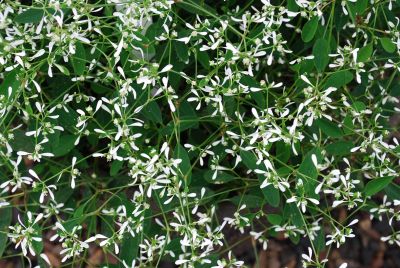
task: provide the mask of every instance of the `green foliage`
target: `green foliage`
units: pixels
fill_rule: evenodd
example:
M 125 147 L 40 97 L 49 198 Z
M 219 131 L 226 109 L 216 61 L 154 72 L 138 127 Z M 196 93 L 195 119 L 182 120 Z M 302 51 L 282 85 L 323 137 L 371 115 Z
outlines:
M 317 30 L 318 24 L 318 17 L 316 16 L 314 17 L 313 17 L 305 23 L 305 24 L 302 30 L 301 35 L 302 40 L 307 43 L 308 42 L 310 42 L 314 37 Z
M 313 50 L 314 60 L 315 66 L 319 72 L 321 72 L 325 69 L 329 62 L 329 51 L 330 53 L 329 45 L 328 41 L 324 39 L 319 39 L 314 43 Z
M 367 183 L 365 187 L 364 192 L 366 196 L 371 196 L 377 193 L 385 188 L 394 178 L 393 176 L 385 176 L 387 177 L 382 177 L 373 179 Z
M 0 1 L 0 216 L 0 256 L 22 267 L 30 265 L 79 267 L 87 265 L 110 267 L 161 267 L 165 264 L 180 267 L 253 267 L 260 263 L 243 263 L 238 258 L 236 236 L 255 243 L 251 251 L 267 247 L 271 240 L 283 239 L 294 245 L 307 244 L 311 247 L 298 257 L 304 267 L 333 266 L 330 252 L 361 232 L 354 232 L 358 217 L 389 218 L 388 232 L 381 239 L 393 245 L 400 244 L 398 226 L 400 197 L 398 182 L 400 150 L 397 134 L 400 58 L 398 15 L 400 11 L 400 1 L 234 1 L 161 0 L 157 1 L 114 0 L 78 1 Z M 49 261 L 49 244 L 59 251 Z M 102 263 L 91 264 L 97 255 Z

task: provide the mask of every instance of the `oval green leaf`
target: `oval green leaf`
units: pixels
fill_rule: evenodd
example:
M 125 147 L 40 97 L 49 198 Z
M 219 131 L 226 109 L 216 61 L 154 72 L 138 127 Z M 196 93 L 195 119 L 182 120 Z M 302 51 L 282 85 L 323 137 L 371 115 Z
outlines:
M 318 17 L 315 16 L 305 23 L 305 24 L 302 30 L 301 37 L 304 42 L 310 42 L 314 37 L 317 29 L 318 23 Z
M 394 178 L 394 176 L 384 176 L 386 177 L 382 177 L 374 179 L 368 182 L 366 186 L 365 185 L 364 194 L 367 196 L 371 196 L 377 193 L 385 188 Z
M 319 72 L 321 72 L 325 69 L 329 62 L 329 44 L 327 40 L 321 38 L 316 41 L 313 48 L 314 62 L 315 66 Z

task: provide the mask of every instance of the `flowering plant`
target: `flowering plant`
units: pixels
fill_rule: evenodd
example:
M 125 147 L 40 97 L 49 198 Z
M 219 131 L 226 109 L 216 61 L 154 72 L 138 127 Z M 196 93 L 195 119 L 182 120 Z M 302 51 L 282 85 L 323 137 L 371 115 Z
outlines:
M 323 1 L 293 0 L 280 1 L 110 0 L 16 0 L 0 0 L 0 11 L 0 256 L 33 266 L 94 265 L 109 267 L 157 267 L 169 262 L 182 267 L 238 267 L 251 266 L 234 252 L 238 242 L 231 239 L 229 233 L 252 239 L 255 252 L 268 249 L 269 241 L 281 237 L 297 245 L 301 239 L 309 246 L 301 255 L 303 267 L 325 267 L 330 261 L 331 248 L 341 246 L 356 235 L 354 231 L 363 214 L 387 224 L 392 232 L 380 234 L 382 241 L 400 246 L 400 188 L 398 184 L 400 149 L 398 140 L 400 48 L 400 1 L 360 0 Z M 96 262 L 91 258 L 97 248 L 102 257 Z M 61 249 L 55 254 L 50 247 Z

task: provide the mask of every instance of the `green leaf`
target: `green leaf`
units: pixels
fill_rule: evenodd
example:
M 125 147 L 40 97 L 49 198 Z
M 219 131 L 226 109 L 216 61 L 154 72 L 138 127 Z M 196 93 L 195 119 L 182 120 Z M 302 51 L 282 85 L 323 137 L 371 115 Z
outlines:
M 372 42 L 363 47 L 358 51 L 357 58 L 358 62 L 364 62 L 370 59 L 371 56 L 373 51 L 373 46 Z
M 314 239 L 314 244 L 317 251 L 318 252 L 322 251 L 325 247 L 326 243 L 325 241 L 325 237 L 323 228 L 322 228 L 317 232 L 317 236 L 315 240 Z
M 71 132 L 69 133 L 74 133 L 75 131 L 75 127 L 77 123 L 77 119 L 79 116 L 79 114 L 74 110 L 66 105 L 65 105 L 68 112 L 67 112 L 63 109 L 59 109 L 57 113 L 59 116 L 58 121 L 60 125 L 64 127 L 65 130 Z
M 75 74 L 79 76 L 84 74 L 85 68 L 86 58 L 86 54 L 84 46 L 79 42 L 77 42 L 76 45 L 76 51 L 75 55 L 72 56 L 72 63 Z
M 384 190 L 387 195 L 390 201 L 391 200 L 400 200 L 400 186 L 396 184 L 390 183 L 392 184 L 387 185 Z
M 6 247 L 7 239 L 8 241 L 7 232 L 9 231 L 8 227 L 9 227 L 11 223 L 12 213 L 12 207 L 4 207 L 0 209 L 0 213 L 1 217 L 0 218 L 0 259 Z
M 111 90 L 110 89 L 110 88 L 103 85 L 99 83 L 94 82 L 90 82 L 90 86 L 93 91 L 98 94 L 103 94 Z
M 240 152 L 240 156 L 242 159 L 242 160 L 246 167 L 250 169 L 250 170 L 254 170 L 258 168 L 258 167 L 257 163 L 256 165 L 257 159 L 253 152 L 252 152 L 241 150 Z
M 176 159 L 180 159 L 183 161 L 182 162 L 178 164 L 179 169 L 180 169 L 183 181 L 188 185 L 190 184 L 192 172 L 192 168 L 191 166 L 190 159 L 186 150 L 182 145 L 178 144 L 177 144 L 174 151 L 174 158 Z
M 38 255 L 42 252 L 44 247 L 43 241 L 44 240 L 40 241 L 33 240 L 32 242 L 32 246 L 36 254 Z M 41 229 L 37 224 L 34 228 L 38 234 L 41 234 L 37 237 L 42 237 L 42 231 Z
M 211 7 L 206 4 L 202 1 L 201 1 L 181 0 L 180 1 L 176 1 L 176 5 L 186 11 L 192 14 L 203 16 L 217 16 L 217 14 L 215 10 Z
M 88 218 L 90 221 L 91 217 L 88 214 L 96 209 L 97 200 L 98 199 L 95 198 L 84 201 L 75 203 L 76 210 L 75 208 L 72 218 L 70 218 L 66 221 L 65 221 L 63 225 L 66 230 L 68 231 L 72 231 L 72 230 L 75 226 L 84 223 L 82 222 L 88 223 Z M 93 193 L 91 190 L 87 188 L 83 190 L 83 195 L 87 196 L 91 196 Z
M 121 246 L 121 251 L 119 256 L 121 260 L 125 261 L 128 265 L 129 266 L 130 266 L 132 262 L 137 256 L 139 247 L 140 239 L 140 235 L 136 235 L 135 238 L 128 234 L 129 235 L 124 235 Z M 120 265 L 120 267 L 125 267 L 122 265 Z
M 276 147 L 276 158 L 280 160 L 280 162 L 285 163 L 290 159 L 291 153 L 291 148 L 290 144 L 288 144 L 282 141 L 279 141 L 275 143 Z
M 351 152 L 350 151 L 354 146 L 353 142 L 349 141 L 337 141 L 326 146 L 326 148 L 325 148 L 328 154 L 334 155 L 337 156 L 343 155 L 347 155 Z
M 385 38 L 380 38 L 380 42 L 383 48 L 386 52 L 391 53 L 395 52 L 396 48 L 396 45 L 392 42 L 393 41 L 389 38 L 383 37 Z
M 287 8 L 289 11 L 296 12 L 298 11 L 299 7 L 297 4 L 295 0 L 288 0 L 287 3 Z
M 347 3 L 350 10 L 348 11 L 350 12 L 352 16 L 358 15 L 362 15 L 365 11 L 368 6 L 368 0 L 359 0 L 352 2 L 348 1 Z
M 145 36 L 150 40 L 154 40 L 154 39 L 162 34 L 164 30 L 162 26 L 163 25 L 163 21 L 157 21 L 152 23 L 148 26 L 148 27 L 146 31 Z
M 315 16 L 308 20 L 303 27 L 301 35 L 302 40 L 307 43 L 308 42 L 310 42 L 314 37 L 317 29 L 318 23 L 318 18 L 319 17 Z
M 191 106 L 187 101 L 182 101 L 184 102 L 181 102 L 178 109 L 179 115 L 176 122 L 175 123 L 172 119 L 167 125 L 167 126 L 162 129 L 161 129 L 160 133 L 163 135 L 169 135 L 173 133 L 178 130 L 181 132 L 188 129 L 198 128 L 199 126 L 199 118 L 198 118 L 196 113 Z
M 295 226 L 300 227 L 304 226 L 303 216 L 302 215 L 298 207 L 293 203 L 286 203 L 284 207 L 283 214 L 283 218 L 287 220 L 290 220 Z
M 121 169 L 123 165 L 124 162 L 122 161 L 114 160 L 111 165 L 110 170 L 110 176 L 114 176 L 118 174 L 118 173 Z
M 62 187 L 64 188 L 60 189 L 56 192 L 55 193 L 56 200 L 61 203 L 65 203 L 70 198 L 74 191 L 72 188 L 68 187 Z
M 339 128 L 337 124 L 333 122 L 323 118 L 321 119 L 316 120 L 316 124 L 324 134 L 331 137 L 336 138 L 342 137 L 344 135 L 343 131 Z
M 175 238 L 173 239 L 166 245 L 165 249 L 168 250 L 175 252 L 173 253 L 178 253 L 182 252 L 180 239 L 179 238 Z
M 268 220 L 271 224 L 276 225 L 280 225 L 282 221 L 282 216 L 278 214 L 268 214 L 267 217 Z
M 189 59 L 189 50 L 187 44 L 184 44 L 186 43 L 176 41 L 175 43 L 174 41 L 174 47 L 178 57 L 180 61 L 185 62 L 183 63 L 188 63 Z
M 162 124 L 163 123 L 162 118 L 161 109 L 160 111 L 159 105 L 154 101 L 152 101 L 148 103 L 142 110 L 143 115 L 148 119 L 156 123 Z
M 235 196 L 229 200 L 234 204 L 238 206 L 239 206 L 242 204 L 246 204 L 246 207 L 249 208 L 258 208 L 262 205 L 264 201 L 262 197 L 254 195 L 249 195 L 245 194 L 247 195 Z
M 17 75 L 19 73 L 18 70 L 19 69 L 14 69 L 14 70 L 10 72 L 5 74 L 4 79 L 0 86 L 0 95 L 4 95 L 9 100 L 14 98 L 15 97 L 18 91 L 20 83 L 21 84 Z M 9 88 L 11 88 L 11 93 L 9 96 Z
M 75 210 L 74 211 L 73 218 L 81 218 L 84 214 L 84 210 L 86 206 L 86 203 L 83 204 L 82 204 Z
M 342 70 L 334 73 L 329 76 L 326 83 L 325 84 L 325 88 L 332 87 L 338 88 L 338 89 L 349 83 L 353 80 L 354 77 L 352 73 L 346 70 Z
M 386 176 L 384 177 L 376 178 L 368 182 L 364 189 L 364 194 L 367 196 L 371 196 L 377 193 L 385 188 L 394 178 L 394 176 Z
M 197 59 L 203 67 L 203 68 L 208 69 L 210 68 L 210 60 L 209 56 L 206 51 L 203 51 L 197 50 L 196 55 Z
M 268 204 L 269 204 L 274 207 L 278 207 L 280 202 L 280 193 L 278 189 L 276 189 L 273 185 L 269 185 L 261 189 Z M 265 178 L 261 178 L 263 179 L 260 179 L 260 183 L 262 183 L 262 180 Z
M 56 158 L 57 157 L 63 156 L 70 152 L 75 146 L 74 144 L 77 138 L 75 135 L 62 135 L 64 136 L 60 136 L 58 144 L 53 144 L 52 147 L 52 152 Z
M 35 142 L 33 138 L 31 137 L 26 136 L 24 131 L 18 129 L 14 131 L 14 139 L 10 140 L 10 144 L 14 150 L 21 151 L 33 151 L 35 146 Z
M 217 171 L 217 174 L 215 179 L 212 179 L 214 172 L 213 170 L 207 170 L 204 174 L 204 178 L 207 182 L 215 184 L 223 184 L 232 181 L 236 179 L 236 177 L 226 172 L 222 171 Z
M 302 179 L 304 184 L 304 188 L 307 194 L 311 197 L 318 198 L 314 191 L 317 184 L 318 172 L 311 158 L 312 155 L 315 154 L 317 159 L 318 163 L 320 162 L 322 158 L 321 151 L 319 148 L 315 148 L 311 150 L 304 156 L 303 160 L 298 169 L 298 176 Z
M 17 15 L 14 19 L 15 22 L 20 23 L 39 23 L 43 17 L 45 13 L 46 12 L 42 9 L 30 8 L 32 9 L 28 9 L 20 14 Z
M 352 121 L 352 117 L 348 115 L 344 118 L 343 123 L 343 130 L 345 134 L 352 134 L 354 131 L 354 126 Z
M 352 106 L 355 110 L 357 112 L 361 112 L 365 110 L 366 109 L 366 105 L 362 102 L 361 101 L 357 101 L 353 103 Z
M 193 128 L 198 128 L 198 119 L 191 116 L 181 116 L 178 121 L 176 125 L 174 121 L 170 121 L 167 125 L 167 126 L 160 130 L 160 134 L 163 135 L 169 135 L 173 133 L 178 130 L 180 132 Z
M 316 41 L 313 48 L 314 62 L 315 66 L 319 72 L 321 72 L 325 69 L 329 62 L 329 44 L 326 40 L 321 38 Z
M 281 177 L 290 175 L 292 172 L 292 170 L 290 166 L 283 166 L 279 168 L 276 171 L 279 176 L 281 176 Z

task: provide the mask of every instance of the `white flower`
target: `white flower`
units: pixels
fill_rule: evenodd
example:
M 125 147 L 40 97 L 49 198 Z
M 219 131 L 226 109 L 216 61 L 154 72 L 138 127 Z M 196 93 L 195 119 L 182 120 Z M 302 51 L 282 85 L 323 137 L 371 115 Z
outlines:
M 346 238 L 352 238 L 356 236 L 351 232 L 353 232 L 352 228 L 348 228 L 351 226 L 357 223 L 358 221 L 358 219 L 354 219 L 356 220 L 351 221 L 348 225 L 339 229 L 336 226 L 334 227 L 335 231 L 333 234 L 329 235 L 327 235 L 327 240 L 326 245 L 329 245 L 333 243 L 336 243 L 338 249 L 340 245 L 345 243 Z
M 296 202 L 298 207 L 301 207 L 302 212 L 305 213 L 306 211 L 306 207 L 309 201 L 316 205 L 319 205 L 319 201 L 313 198 L 303 197 L 299 197 L 293 196 L 285 201 L 288 203 Z
M 75 156 L 72 158 L 71 171 L 71 188 L 74 189 L 76 185 L 75 183 L 75 179 L 80 175 L 80 171 L 77 169 L 75 167 L 76 162 L 77 158 Z
M 44 202 L 45 195 L 46 197 L 48 193 L 53 201 L 54 201 L 54 197 L 53 190 L 55 190 L 58 188 L 54 185 L 49 185 L 47 186 L 39 177 L 34 170 L 30 169 L 29 171 L 28 169 L 29 174 L 35 178 L 38 182 L 36 182 L 36 181 L 32 183 L 32 187 L 35 188 L 33 189 L 41 187 L 41 194 L 39 200 L 40 204 Z
M 35 145 L 34 152 L 31 153 L 23 151 L 18 151 L 17 154 L 19 156 L 25 156 L 29 157 L 27 158 L 36 162 L 40 162 L 41 158 L 44 157 L 54 157 L 54 155 L 53 153 L 45 152 L 41 152 L 43 149 L 43 144 L 48 142 L 49 140 L 46 138 L 45 138 L 40 142 Z
M 23 223 L 18 213 L 18 223 L 14 226 L 9 226 L 11 231 L 8 235 L 15 244 L 16 242 L 15 248 L 20 246 L 24 256 L 28 256 L 27 255 L 29 249 L 30 254 L 34 256 L 36 255 L 35 251 L 33 247 L 33 240 L 38 242 L 42 241 L 41 234 L 40 235 L 35 227 L 35 225 L 43 218 L 43 214 L 41 213 L 38 214 L 34 220 L 32 214 L 29 210 L 27 214 L 28 219 L 26 224 Z

